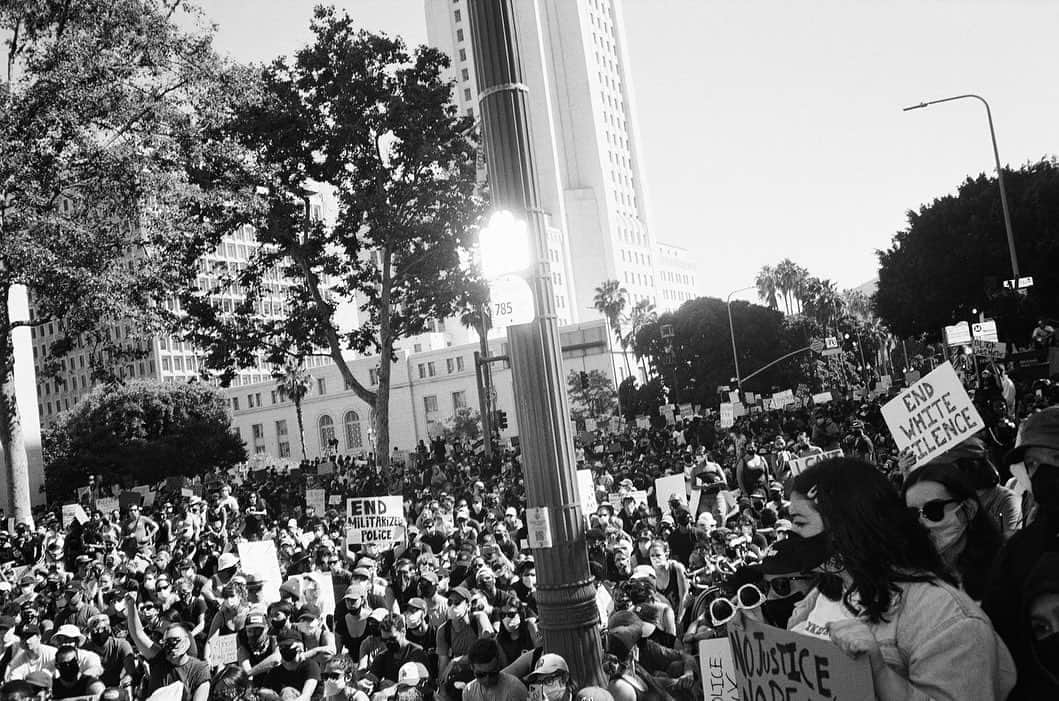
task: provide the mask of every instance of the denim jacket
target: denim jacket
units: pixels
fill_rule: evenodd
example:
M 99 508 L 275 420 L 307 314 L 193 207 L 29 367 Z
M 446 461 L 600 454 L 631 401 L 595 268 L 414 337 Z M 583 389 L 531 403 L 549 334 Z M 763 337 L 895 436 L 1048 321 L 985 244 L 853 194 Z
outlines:
M 907 701 L 1003 701 L 1014 687 L 1016 679 L 1014 662 L 1006 646 L 994 630 L 987 616 L 965 593 L 943 582 L 898 583 L 900 591 L 883 621 L 868 625 L 879 644 L 885 662 L 912 684 L 916 691 Z M 805 619 L 814 607 L 819 593 L 815 588 L 796 606 L 788 625 L 789 629 Z

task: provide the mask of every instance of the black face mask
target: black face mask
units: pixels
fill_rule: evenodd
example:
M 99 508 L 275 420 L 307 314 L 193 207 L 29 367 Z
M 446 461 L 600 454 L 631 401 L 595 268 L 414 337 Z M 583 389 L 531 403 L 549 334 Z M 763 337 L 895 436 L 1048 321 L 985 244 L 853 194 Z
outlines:
M 781 599 L 768 600 L 763 603 L 761 609 L 766 622 L 773 626 L 785 629 L 792 614 L 795 604 L 804 597 L 804 594 L 800 593 Z
M 384 643 L 388 651 L 395 653 L 400 652 L 400 645 L 397 640 L 393 638 L 384 639 Z
M 270 626 L 273 632 L 278 632 L 284 630 L 287 622 L 285 618 L 281 620 L 270 619 Z
M 1034 650 L 1039 664 L 1054 675 L 1059 673 L 1059 633 L 1055 633 L 1035 642 L 1034 643 Z
M 435 596 L 437 589 L 436 585 L 432 583 L 424 581 L 421 581 L 419 585 L 419 590 L 422 597 L 429 598 Z
M 110 630 L 99 630 L 91 633 L 91 639 L 94 644 L 101 646 L 105 644 L 109 640 L 110 636 Z
M 59 677 L 65 681 L 71 681 L 76 680 L 79 674 L 79 665 L 76 659 L 64 663 L 56 664 L 56 669 L 59 673 Z
M 808 537 L 802 537 L 792 533 L 788 538 L 799 543 L 797 550 L 800 561 L 798 571 L 807 572 L 827 562 L 832 556 L 831 546 L 826 532 L 822 532 L 816 535 Z
M 1031 478 L 1032 491 L 1034 499 L 1046 513 L 1054 517 L 1059 515 L 1059 467 L 1046 464 L 1040 464 Z
M 280 649 L 280 654 L 283 660 L 289 662 L 294 661 L 297 657 L 299 653 L 299 649 L 295 646 L 288 646 Z

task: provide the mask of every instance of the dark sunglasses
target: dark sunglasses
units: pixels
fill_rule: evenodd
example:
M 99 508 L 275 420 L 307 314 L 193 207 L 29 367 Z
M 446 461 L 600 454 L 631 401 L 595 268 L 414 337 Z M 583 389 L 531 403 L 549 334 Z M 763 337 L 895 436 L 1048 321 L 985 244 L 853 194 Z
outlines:
M 342 678 L 345 674 L 342 672 L 328 672 L 323 675 L 324 679 L 335 680 Z
M 790 596 L 793 590 L 793 583 L 797 581 L 804 581 L 814 578 L 811 576 L 785 576 L 763 581 L 759 584 L 759 588 L 766 593 L 771 592 L 782 598 Z
M 911 511 L 931 522 L 939 522 L 943 520 L 945 516 L 945 507 L 949 504 L 958 503 L 962 500 L 956 499 L 936 499 L 926 502 L 921 508 L 910 507 Z

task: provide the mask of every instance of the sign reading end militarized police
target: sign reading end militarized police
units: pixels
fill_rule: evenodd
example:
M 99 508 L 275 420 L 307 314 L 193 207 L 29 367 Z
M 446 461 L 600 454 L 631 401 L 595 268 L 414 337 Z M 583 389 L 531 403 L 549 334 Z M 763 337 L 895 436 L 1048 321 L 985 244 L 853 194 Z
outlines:
M 881 412 L 898 448 L 911 450 L 915 458 L 913 468 L 920 466 L 972 436 L 984 427 L 983 421 L 951 365 L 946 362 L 924 377 L 882 407 Z
M 348 519 L 347 534 L 348 545 L 375 545 L 381 549 L 386 549 L 394 545 L 405 541 L 406 523 L 402 497 L 398 496 L 348 498 L 347 503 L 347 515 Z

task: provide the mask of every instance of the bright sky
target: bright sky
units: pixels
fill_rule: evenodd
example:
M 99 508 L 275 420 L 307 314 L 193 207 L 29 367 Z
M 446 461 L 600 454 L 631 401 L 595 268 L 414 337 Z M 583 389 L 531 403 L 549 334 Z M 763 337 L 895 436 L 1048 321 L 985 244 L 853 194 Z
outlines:
M 985 111 L 977 101 L 961 101 L 903 114 L 902 106 L 974 91 L 991 102 L 1002 163 L 1017 165 L 1059 152 L 1059 41 L 1059 1 L 1035 0 L 624 0 L 627 35 L 649 197 L 649 224 L 659 240 L 689 248 L 698 264 L 701 293 L 722 297 L 751 283 L 758 268 L 789 256 L 815 274 L 851 288 L 876 277 L 876 250 L 887 246 L 894 233 L 905 226 L 905 212 L 955 189 L 965 177 L 994 169 Z M 263 61 L 307 42 L 313 0 L 203 0 L 208 15 L 219 24 L 218 46 L 240 59 Z M 338 3 L 369 29 L 402 35 L 410 44 L 426 41 L 423 0 L 347 0 Z

